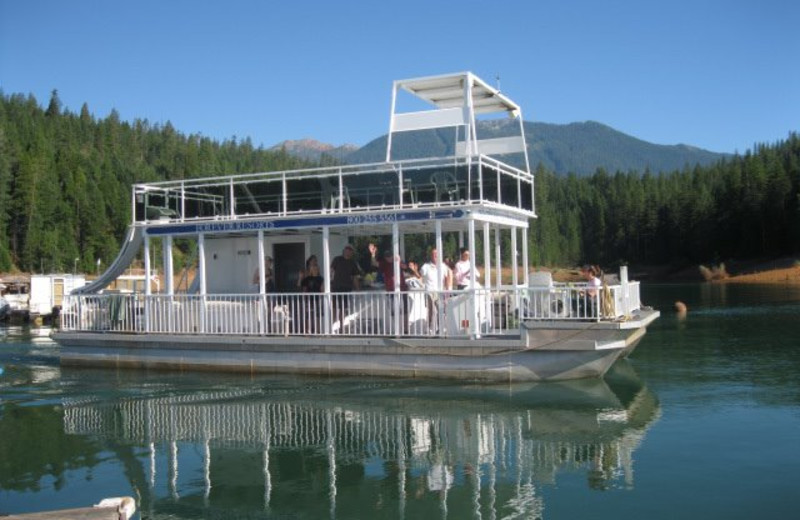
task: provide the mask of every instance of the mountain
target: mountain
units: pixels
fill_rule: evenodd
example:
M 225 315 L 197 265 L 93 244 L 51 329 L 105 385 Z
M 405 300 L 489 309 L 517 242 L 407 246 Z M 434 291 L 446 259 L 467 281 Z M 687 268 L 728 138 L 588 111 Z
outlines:
M 286 140 L 270 148 L 270 151 L 277 151 L 284 149 L 291 155 L 306 160 L 319 162 L 324 154 L 335 159 L 342 159 L 357 150 L 357 146 L 349 144 L 345 144 L 337 147 L 308 138 L 297 140 Z
M 592 175 L 600 166 L 610 172 L 623 171 L 637 171 L 668 172 L 681 169 L 685 166 L 708 165 L 730 156 L 686 145 L 658 145 L 635 138 L 600 123 L 590 121 L 563 125 L 557 124 L 524 122 L 531 170 L 541 163 L 550 170 L 560 174 L 573 173 L 580 175 Z M 393 136 L 393 159 L 453 155 L 454 131 L 450 129 L 432 130 L 400 133 Z M 384 161 L 387 136 L 382 136 L 347 156 L 345 161 L 352 164 Z M 518 133 L 518 123 L 506 120 L 479 121 L 478 128 L 479 138 L 501 137 Z M 510 156 L 506 161 L 520 165 L 521 160 Z

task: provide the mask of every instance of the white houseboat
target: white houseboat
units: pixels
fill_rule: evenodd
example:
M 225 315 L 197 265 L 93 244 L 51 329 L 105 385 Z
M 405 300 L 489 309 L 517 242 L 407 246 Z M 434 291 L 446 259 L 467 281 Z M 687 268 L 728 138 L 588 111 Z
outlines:
M 132 189 L 132 225 L 118 258 L 101 277 L 65 298 L 60 330 L 53 336 L 62 346 L 62 363 L 187 369 L 454 378 L 496 381 L 570 379 L 602 375 L 620 357 L 631 351 L 659 313 L 640 305 L 638 282 L 629 281 L 623 268 L 619 284 L 598 288 L 555 284 L 539 273 L 531 274 L 528 259 L 528 226 L 535 215 L 533 178 L 529 168 L 520 106 L 474 75 L 469 72 L 394 82 L 385 162 L 141 184 Z M 391 247 L 386 260 L 405 258 L 407 240 L 427 236 L 431 246 L 442 252 L 443 237 L 457 237 L 481 267 L 483 278 L 470 277 L 463 288 L 409 286 L 407 290 L 364 284 L 350 292 L 337 292 L 326 267 L 320 293 L 298 292 L 297 277 L 310 254 L 319 257 L 319 266 L 329 266 L 354 238 L 381 236 Z M 398 133 L 451 127 L 456 143 L 447 157 L 395 160 L 391 146 Z M 147 283 L 143 294 L 103 293 L 104 289 L 142 252 L 146 274 L 161 265 L 165 277 L 157 292 Z M 196 274 L 185 292 L 177 293 L 172 254 L 177 239 L 197 250 Z M 476 120 L 487 116 L 511 118 L 516 135 L 489 139 L 478 138 Z M 398 95 L 421 100 L 432 108 L 413 112 L 398 110 Z M 434 264 L 435 280 L 448 270 L 439 254 Z M 495 158 L 518 153 L 520 169 Z M 262 267 L 267 256 L 273 260 L 273 277 Z M 402 266 L 395 260 L 391 272 L 398 281 Z M 501 242 L 508 241 L 512 255 L 502 255 Z M 510 281 L 500 275 L 510 270 Z

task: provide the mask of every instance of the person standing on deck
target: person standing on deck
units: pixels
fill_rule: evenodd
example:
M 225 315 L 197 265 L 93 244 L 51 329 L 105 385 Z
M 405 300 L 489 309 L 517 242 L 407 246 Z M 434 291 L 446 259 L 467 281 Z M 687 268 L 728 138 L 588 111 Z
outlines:
M 272 266 L 273 261 L 270 256 L 265 256 L 264 261 L 265 293 L 271 293 L 275 292 L 275 285 Z M 257 267 L 253 275 L 252 283 L 256 286 L 257 290 L 260 282 L 260 269 Z
M 428 300 L 428 325 L 431 332 L 435 332 L 438 328 L 434 320 L 438 318 L 441 307 L 442 299 L 441 290 L 452 290 L 452 271 L 446 264 L 442 263 L 441 268 L 441 278 L 438 272 L 438 251 L 434 248 L 430 251 L 429 261 L 424 264 L 420 271 L 422 278 L 424 287 L 427 292 Z
M 593 318 L 597 317 L 599 308 L 598 304 L 599 294 L 602 287 L 602 282 L 598 276 L 600 272 L 600 268 L 586 264 L 581 269 L 581 274 L 586 281 L 586 288 L 582 291 L 576 303 L 576 312 L 579 317 L 589 318 Z
M 330 266 L 331 276 L 331 293 L 348 293 L 360 289 L 359 277 L 363 272 L 354 258 L 354 250 L 352 245 L 347 244 L 343 250 L 342 255 L 334 258 Z M 333 295 L 333 311 L 334 319 L 338 318 L 340 329 L 340 333 L 344 328 L 344 318 L 347 314 L 349 306 L 349 299 L 347 295 Z
M 321 331 L 320 321 L 321 311 L 321 302 L 319 294 L 324 291 L 324 280 L 320 273 L 318 264 L 314 261 L 313 263 L 307 262 L 308 268 L 305 275 L 300 283 L 301 292 L 310 294 L 304 297 L 303 316 L 303 325 L 305 333 L 317 333 Z
M 376 268 L 381 275 L 384 281 L 385 289 L 388 293 L 393 293 L 395 289 L 394 267 L 396 262 L 399 262 L 400 272 L 400 291 L 404 293 L 408 291 L 408 287 L 406 283 L 405 274 L 406 264 L 400 261 L 400 257 L 394 257 L 392 250 L 385 250 L 382 258 L 377 257 L 378 248 L 374 243 L 370 243 L 368 247 L 371 260 L 371 265 Z M 403 330 L 406 334 L 409 326 L 406 318 L 408 314 L 408 302 L 405 295 L 400 295 L 402 299 L 403 314 L 401 318 L 403 325 Z M 391 305 L 391 312 L 394 313 L 394 305 Z
M 476 287 L 478 287 L 477 281 L 480 277 L 480 272 L 472 266 L 469 249 L 463 247 L 460 251 L 460 259 L 455 265 L 454 274 L 456 287 L 461 291 L 470 287 L 470 280 L 474 278 Z

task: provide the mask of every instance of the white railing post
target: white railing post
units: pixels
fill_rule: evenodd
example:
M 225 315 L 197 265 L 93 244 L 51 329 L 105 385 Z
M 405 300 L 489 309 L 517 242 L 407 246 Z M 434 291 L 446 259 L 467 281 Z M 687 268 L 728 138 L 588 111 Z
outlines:
M 402 165 L 400 165 L 398 169 L 398 193 L 399 197 L 398 200 L 399 202 L 398 207 L 402 209 L 404 206 L 404 179 Z
M 285 217 L 288 211 L 288 193 L 286 181 L 286 175 L 287 174 L 283 173 L 282 178 L 282 205 L 283 209 L 282 213 Z
M 338 186 L 339 198 L 338 203 L 339 207 L 339 211 L 341 214 L 344 210 L 344 189 L 342 171 L 340 167 L 338 170 Z
M 626 316 L 630 315 L 629 298 L 629 288 L 628 271 L 627 266 L 622 265 L 624 266 L 620 266 L 620 280 L 622 292 L 623 308 L 624 315 Z
M 231 219 L 235 219 L 235 207 L 234 186 L 233 177 L 230 177 L 229 182 L 229 195 L 230 215 Z

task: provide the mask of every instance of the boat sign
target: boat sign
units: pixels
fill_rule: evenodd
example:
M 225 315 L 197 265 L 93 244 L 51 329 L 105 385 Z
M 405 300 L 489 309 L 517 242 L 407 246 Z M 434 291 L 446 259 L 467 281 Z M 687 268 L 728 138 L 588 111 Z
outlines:
M 222 233 L 265 230 L 288 229 L 315 228 L 326 226 L 333 227 L 372 224 L 385 224 L 420 221 L 456 219 L 464 217 L 466 211 L 459 209 L 452 210 L 439 210 L 376 214 L 372 213 L 307 217 L 303 218 L 279 218 L 272 220 L 265 220 L 187 223 L 172 225 L 161 225 L 147 228 L 146 233 L 151 236 L 166 235 L 178 235 L 208 233 Z

